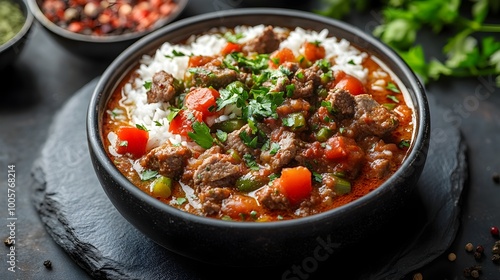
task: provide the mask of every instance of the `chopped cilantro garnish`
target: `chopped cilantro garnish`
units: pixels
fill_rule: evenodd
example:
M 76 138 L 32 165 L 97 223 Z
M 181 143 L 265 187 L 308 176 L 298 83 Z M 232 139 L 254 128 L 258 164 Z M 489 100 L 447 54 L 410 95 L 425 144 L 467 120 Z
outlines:
M 314 181 L 320 183 L 322 182 L 322 175 L 316 172 L 312 172 L 313 178 Z
M 153 179 L 158 175 L 158 172 L 153 170 L 148 170 L 150 169 L 146 170 L 140 174 L 140 177 L 142 181 L 145 181 Z
M 167 119 L 170 123 L 173 120 L 180 111 L 182 109 L 172 107 L 172 108 L 169 109 L 170 111 L 168 115 L 167 114 Z
M 143 86 L 146 90 L 150 90 L 152 85 L 152 82 L 150 81 L 145 81 L 143 85 Z
M 213 144 L 214 140 L 207 125 L 203 122 L 202 122 L 197 121 L 192 124 L 193 131 L 195 132 L 188 132 L 188 136 L 196 143 L 200 146 L 206 149 L 210 148 Z
M 397 103 L 399 103 L 400 102 L 396 96 L 391 95 L 387 95 L 386 97 L 391 100 Z
M 136 128 L 143 130 L 147 132 L 149 131 L 145 126 L 140 124 L 136 124 Z
M 258 142 L 258 136 L 256 136 L 252 138 L 247 132 L 243 131 L 241 131 L 239 135 L 240 139 L 242 140 L 245 145 L 251 148 L 257 148 Z
M 272 143 L 270 149 L 270 153 L 271 155 L 275 155 L 280 149 L 281 148 L 279 144 L 280 143 Z
M 156 127 L 157 126 L 163 126 L 163 124 L 158 121 L 154 121 Z
M 186 56 L 186 54 L 182 53 L 184 52 L 178 51 L 174 49 L 175 50 L 173 50 L 171 55 L 166 55 L 165 57 L 169 58 L 178 57 Z
M 188 200 L 184 197 L 179 197 L 175 199 L 175 203 L 178 205 L 182 205 L 183 204 Z
M 390 82 L 389 81 L 386 87 L 386 89 L 387 89 L 391 91 L 396 93 L 400 93 L 400 91 L 394 83 Z
M 228 136 L 227 132 L 225 132 L 221 130 L 218 129 L 216 132 L 216 136 L 219 141 L 224 142 L 227 140 L 227 136 Z
M 238 40 L 244 37 L 245 36 L 241 33 L 236 33 L 226 32 L 224 35 L 225 40 L 232 43 L 237 43 Z
M 408 140 L 401 140 L 398 145 L 398 147 L 402 149 L 404 148 L 408 148 L 410 145 L 410 141 Z
M 250 154 L 245 154 L 243 157 L 243 159 L 246 165 L 252 170 L 259 170 L 259 167 L 254 157 Z

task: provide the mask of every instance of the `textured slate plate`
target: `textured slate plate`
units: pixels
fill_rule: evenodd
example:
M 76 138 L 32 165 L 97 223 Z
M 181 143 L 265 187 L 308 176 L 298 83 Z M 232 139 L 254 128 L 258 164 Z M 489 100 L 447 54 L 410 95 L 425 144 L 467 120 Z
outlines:
M 201 263 L 179 256 L 164 249 L 144 236 L 124 219 L 111 204 L 98 182 L 91 164 L 87 146 L 85 125 L 87 105 L 97 80 L 94 80 L 77 92 L 56 115 L 51 127 L 50 135 L 33 167 L 33 175 L 36 180 L 33 200 L 41 219 L 52 237 L 74 260 L 93 277 L 105 279 L 186 279 L 257 279 L 322 279 L 326 276 L 342 279 L 399 279 L 430 262 L 443 253 L 453 241 L 459 225 L 459 201 L 467 176 L 466 147 L 458 129 L 446 124 L 442 118 L 441 109 L 431 101 L 432 121 L 432 136 L 427 162 L 416 191 L 407 207 L 383 231 L 375 233 L 365 241 L 338 257 L 331 257 L 323 261 L 307 257 L 300 263 L 294 263 L 287 266 L 250 269 L 220 267 Z

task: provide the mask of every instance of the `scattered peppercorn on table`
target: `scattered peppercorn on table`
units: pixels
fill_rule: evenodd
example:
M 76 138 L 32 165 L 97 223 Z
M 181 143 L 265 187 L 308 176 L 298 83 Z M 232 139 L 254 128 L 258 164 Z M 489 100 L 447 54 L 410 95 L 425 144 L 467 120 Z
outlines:
M 54 43 L 46 33 L 35 31 L 25 46 L 25 51 L 11 68 L 1 73 L 4 86 L 1 93 L 4 99 L 0 106 L 0 143 L 3 147 L 0 153 L 0 161 L 4 169 L 4 175 L 0 183 L 4 194 L 0 195 L 0 214 L 5 225 L 0 228 L 0 235 L 6 245 L 2 252 L 4 257 L 1 274 L 10 279 L 85 279 L 98 278 L 104 274 L 89 275 L 73 261 L 72 257 L 60 247 L 46 231 L 32 203 L 34 180 L 31 175 L 33 162 L 37 157 L 44 142 L 51 133 L 48 129 L 57 112 L 73 94 L 90 81 L 101 74 L 107 66 L 106 62 L 87 61 L 69 53 Z M 500 145 L 500 88 L 496 87 L 493 75 L 474 78 L 455 80 L 444 80 L 427 86 L 428 97 L 443 108 L 441 117 L 450 125 L 461 130 L 468 147 L 469 178 L 466 184 L 459 205 L 454 206 L 460 213 L 461 221 L 456 238 L 448 250 L 425 266 L 408 274 L 404 279 L 500 279 L 499 249 L 500 205 Z M 182 17 L 213 11 L 219 11 L 248 6 L 247 1 L 212 0 L 191 0 Z M 347 21 L 370 33 L 378 19 L 374 13 L 358 17 L 354 16 Z M 272 4 L 276 7 L 283 7 L 314 11 L 321 1 L 310 1 L 306 4 L 300 4 L 296 0 L 292 4 L 278 1 Z M 7 174 L 15 173 L 16 195 L 15 205 L 9 204 L 7 190 Z M 11 246 L 15 246 L 15 273 L 7 270 L 10 250 Z M 448 142 L 441 130 L 433 130 L 431 142 L 444 143 Z M 315 274 L 316 270 L 324 273 L 325 267 L 306 273 L 313 279 L 322 279 L 321 275 Z M 354 260 L 351 269 L 363 266 L 366 260 Z M 423 45 L 433 47 L 427 42 L 433 42 L 424 36 Z M 8 220 L 9 211 L 13 210 L 15 220 Z M 438 56 L 439 47 L 433 48 Z M 335 271 L 330 276 L 335 278 Z

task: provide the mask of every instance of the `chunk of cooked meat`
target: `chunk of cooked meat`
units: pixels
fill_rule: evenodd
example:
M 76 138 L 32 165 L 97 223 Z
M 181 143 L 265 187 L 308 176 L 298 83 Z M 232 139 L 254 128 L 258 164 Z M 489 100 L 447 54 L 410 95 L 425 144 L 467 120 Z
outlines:
M 221 209 L 222 205 L 222 201 L 227 198 L 231 195 L 231 190 L 225 187 L 219 188 L 220 187 L 215 188 L 207 187 L 199 191 L 198 197 L 202 206 L 202 211 L 208 215 L 212 215 L 218 213 Z
M 267 54 L 272 52 L 278 49 L 281 42 L 285 37 L 275 32 L 273 26 L 267 26 L 260 35 L 247 42 L 243 43 L 242 51 L 246 53 L 256 52 L 261 54 L 263 53 Z
M 221 88 L 226 86 L 232 82 L 237 80 L 241 77 L 238 72 L 232 69 L 222 67 L 210 64 L 205 65 L 187 69 L 191 76 L 191 81 L 192 85 L 202 87 L 213 87 L 217 89 Z
M 335 89 L 329 91 L 328 95 L 325 100 L 331 102 L 332 107 L 335 112 L 334 116 L 338 120 L 340 120 L 353 117 L 355 112 L 356 106 L 356 102 L 354 96 L 345 90 L 341 89 Z
M 153 75 L 151 89 L 147 93 L 147 103 L 168 102 L 171 100 L 179 93 L 183 90 L 183 86 L 181 82 L 176 79 L 170 74 L 162 70 Z
M 178 178 L 183 172 L 184 167 L 187 163 L 187 160 L 191 157 L 192 153 L 191 150 L 184 146 L 175 146 L 167 142 L 162 145 L 152 149 L 145 155 L 140 159 L 140 163 L 144 168 L 158 171 L 158 173 L 164 176 L 171 178 Z
M 260 155 L 260 162 L 268 164 L 271 170 L 277 170 L 282 167 L 290 163 L 294 158 L 299 148 L 300 142 L 297 138 L 295 133 L 286 130 L 282 129 L 277 129 L 272 132 L 270 137 L 271 141 L 270 149 L 262 151 Z M 273 143 L 277 143 L 274 148 Z
M 256 192 L 257 201 L 266 208 L 272 210 L 285 210 L 289 208 L 290 204 L 289 200 L 285 196 L 285 195 L 280 192 L 277 187 L 270 185 L 272 186 L 266 186 Z
M 381 137 L 392 131 L 397 127 L 399 122 L 397 116 L 386 108 L 378 103 L 368 94 L 362 94 L 354 97 L 356 102 L 356 110 L 354 116 L 355 120 L 353 130 L 355 130 L 358 137 L 365 135 L 373 135 Z
M 246 124 L 238 130 L 233 131 L 228 134 L 227 139 L 224 144 L 224 149 L 227 150 L 232 150 L 236 151 L 239 155 L 241 157 L 245 154 L 254 154 L 255 150 L 249 147 L 245 144 L 241 138 L 240 134 L 245 132 L 248 136 L 252 135 L 252 131 L 248 124 Z
M 304 98 L 312 96 L 315 92 L 316 88 L 320 85 L 321 81 L 321 76 L 323 72 L 317 64 L 313 64 L 311 67 L 296 71 L 294 76 L 292 79 L 291 83 L 295 85 L 295 90 L 294 90 L 292 98 Z
M 214 154 L 207 157 L 198 167 L 194 173 L 193 179 L 195 186 L 204 189 L 204 186 L 217 187 L 233 187 L 237 179 L 244 174 L 244 166 L 239 163 L 235 163 L 233 158 L 229 155 L 225 154 Z

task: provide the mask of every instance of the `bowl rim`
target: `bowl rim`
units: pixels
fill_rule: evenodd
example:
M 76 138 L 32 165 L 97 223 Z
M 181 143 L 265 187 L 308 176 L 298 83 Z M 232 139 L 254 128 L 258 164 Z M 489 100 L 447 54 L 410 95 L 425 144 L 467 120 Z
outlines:
M 88 35 L 72 32 L 59 26 L 47 18 L 41 10 L 38 2 L 43 0 L 22 0 L 26 1 L 32 13 L 39 23 L 47 29 L 61 37 L 80 42 L 95 43 L 111 43 L 137 39 L 158 29 L 170 23 L 180 16 L 188 4 L 189 0 L 174 0 L 177 4 L 176 8 L 171 14 L 164 18 L 159 20 L 151 27 L 143 31 L 114 35 L 99 36 L 93 35 Z
M 33 24 L 34 18 L 33 14 L 31 13 L 27 3 L 26 0 L 21 0 L 17 1 L 13 0 L 10 0 L 10 2 L 17 3 L 24 6 L 25 11 L 24 16 L 25 16 L 25 20 L 23 25 L 21 29 L 16 33 L 14 37 L 10 38 L 8 41 L 1 45 L 0 46 L 0 52 L 2 52 L 15 44 L 23 38 L 30 30 Z
M 300 224 L 314 224 L 319 221 L 329 221 L 350 212 L 356 212 L 386 194 L 395 191 L 390 186 L 408 175 L 404 173 L 412 169 L 414 164 L 424 164 L 427 151 L 421 151 L 428 143 L 430 132 L 430 114 L 425 90 L 417 76 L 396 52 L 380 41 L 353 25 L 334 19 L 307 12 L 282 8 L 241 8 L 232 10 L 213 12 L 182 19 L 160 29 L 144 37 L 133 44 L 119 55 L 108 67 L 101 76 L 91 97 L 87 117 L 87 136 L 90 150 L 95 153 L 95 157 L 108 174 L 121 186 L 137 199 L 144 201 L 149 205 L 160 211 L 204 226 L 252 230 L 269 229 L 291 229 Z M 262 222 L 239 222 L 210 218 L 189 213 L 166 204 L 145 193 L 127 180 L 114 165 L 108 157 L 101 139 L 101 135 L 99 106 L 107 80 L 114 76 L 113 70 L 123 64 L 131 62 L 129 58 L 154 41 L 168 35 L 169 32 L 184 28 L 197 22 L 217 19 L 251 15 L 263 15 L 283 17 L 288 18 L 293 17 L 325 24 L 353 34 L 382 52 L 387 56 L 387 60 L 392 61 L 408 80 L 408 88 L 414 92 L 414 109 L 416 116 L 415 133 L 409 152 L 399 169 L 376 189 L 361 197 L 344 205 L 316 214 L 289 220 Z M 123 78 L 123 72 L 117 82 Z M 124 69 L 130 72 L 130 67 Z M 144 53 L 136 57 L 140 58 Z M 106 101 L 110 98 L 108 94 Z M 140 62 L 136 61 L 135 66 Z

